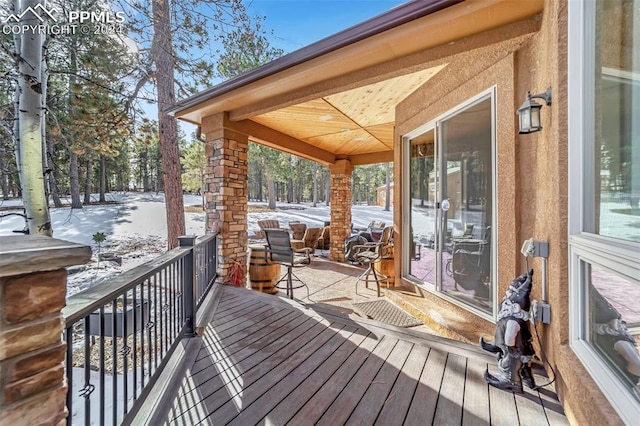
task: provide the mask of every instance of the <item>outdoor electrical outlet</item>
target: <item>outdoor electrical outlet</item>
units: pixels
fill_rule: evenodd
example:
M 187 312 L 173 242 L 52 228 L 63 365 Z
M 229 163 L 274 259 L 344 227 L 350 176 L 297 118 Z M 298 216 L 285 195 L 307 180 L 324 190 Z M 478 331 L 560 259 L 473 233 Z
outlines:
M 537 300 L 533 300 L 531 308 L 531 313 L 536 323 L 550 324 L 551 320 L 551 313 L 550 304 L 543 302 L 538 302 Z

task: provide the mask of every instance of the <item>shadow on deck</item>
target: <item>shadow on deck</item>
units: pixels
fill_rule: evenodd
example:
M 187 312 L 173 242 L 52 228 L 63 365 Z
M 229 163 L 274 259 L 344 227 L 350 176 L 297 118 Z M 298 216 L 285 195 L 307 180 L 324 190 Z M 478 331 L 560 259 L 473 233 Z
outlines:
M 489 424 L 568 425 L 554 391 L 545 389 L 535 392 L 527 389 L 524 394 L 516 395 L 489 387 L 482 378 L 485 367 L 495 371 L 495 359 L 469 345 L 368 320 L 355 320 L 335 311 L 231 286 L 217 286 L 203 310 L 210 317 L 199 319 L 205 326 L 203 336 L 185 340 L 175 357 L 178 361 L 170 365 L 155 400 L 151 397 L 134 422 L 142 421 L 146 424 L 267 425 L 356 424 L 366 425 Z M 538 383 L 546 383 L 546 378 L 537 376 Z

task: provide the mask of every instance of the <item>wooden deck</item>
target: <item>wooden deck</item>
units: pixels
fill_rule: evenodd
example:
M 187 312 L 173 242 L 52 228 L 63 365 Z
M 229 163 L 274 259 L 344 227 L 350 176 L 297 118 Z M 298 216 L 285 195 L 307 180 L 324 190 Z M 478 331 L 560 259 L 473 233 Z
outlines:
M 519 396 L 489 387 L 482 377 L 486 367 L 495 372 L 495 359 L 472 346 L 367 320 L 355 321 L 337 312 L 319 309 L 249 290 L 221 285 L 207 310 L 212 313 L 204 337 L 192 339 L 182 358 L 183 371 L 154 410 L 153 424 L 203 425 L 339 425 L 346 424 L 369 425 L 477 425 L 481 424 L 562 425 L 568 424 L 553 390 L 529 391 Z M 538 384 L 546 382 L 546 378 L 537 377 Z

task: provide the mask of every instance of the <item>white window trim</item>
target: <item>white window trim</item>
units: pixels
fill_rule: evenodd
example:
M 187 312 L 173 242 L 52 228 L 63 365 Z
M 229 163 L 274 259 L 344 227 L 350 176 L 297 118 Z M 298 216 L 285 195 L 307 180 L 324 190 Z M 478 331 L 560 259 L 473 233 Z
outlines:
M 588 304 L 586 285 L 582 279 L 581 266 L 582 261 L 621 273 L 629 279 L 640 276 L 640 262 L 637 255 L 640 250 L 640 244 L 584 232 L 586 224 L 593 223 L 592 203 L 595 190 L 593 180 L 585 180 L 586 165 L 594 163 L 594 134 L 586 130 L 586 126 L 594 121 L 594 97 L 595 77 L 593 71 L 595 67 L 595 26 L 596 2 L 581 2 L 573 1 L 568 3 L 568 75 L 572 76 L 568 81 L 568 129 L 569 145 L 568 150 L 569 199 L 568 212 L 569 250 L 569 285 L 570 345 L 598 386 L 625 423 L 634 424 L 640 416 L 640 403 L 636 400 L 586 339 Z
M 409 246 L 412 242 L 408 241 L 407 235 L 403 235 L 403 257 L 404 261 L 401 267 L 402 278 L 437 296 L 474 314 L 490 322 L 495 323 L 497 318 L 497 306 L 498 294 L 497 273 L 498 269 L 497 242 L 498 235 L 497 230 L 498 218 L 497 203 L 498 195 L 497 172 L 497 119 L 496 121 L 498 100 L 497 86 L 494 85 L 459 104 L 408 133 L 402 136 L 403 176 L 410 177 L 410 170 L 411 150 L 409 146 L 411 139 L 431 130 L 438 132 L 438 123 L 454 116 L 461 111 L 481 101 L 485 98 L 491 99 L 491 132 L 492 136 L 491 157 L 493 174 L 492 179 L 492 187 L 493 193 L 492 208 L 493 214 L 491 227 L 492 273 L 491 279 L 493 288 L 492 295 L 492 310 L 490 314 L 474 307 L 463 303 L 458 299 L 450 296 L 446 293 L 438 290 L 436 285 L 425 283 L 409 275 L 410 258 L 409 253 Z M 410 210 L 403 206 L 403 212 L 402 221 L 404 234 L 410 227 Z M 403 181 L 402 200 L 410 200 L 410 181 L 406 177 Z

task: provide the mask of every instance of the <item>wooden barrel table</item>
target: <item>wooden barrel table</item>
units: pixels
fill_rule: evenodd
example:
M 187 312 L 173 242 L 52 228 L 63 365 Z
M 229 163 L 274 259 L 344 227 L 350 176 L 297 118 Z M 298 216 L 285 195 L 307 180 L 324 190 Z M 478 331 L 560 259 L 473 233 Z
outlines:
M 387 287 L 391 288 L 395 287 L 394 259 L 393 257 L 392 257 L 390 258 L 384 258 L 374 263 L 373 267 L 378 274 L 383 274 L 388 277 L 388 283 Z
M 278 293 L 278 289 L 274 287 L 280 275 L 281 268 L 280 264 L 272 263 L 267 256 L 267 247 L 262 244 L 253 244 L 249 246 L 250 250 L 249 265 L 249 275 L 252 289 L 270 294 Z

